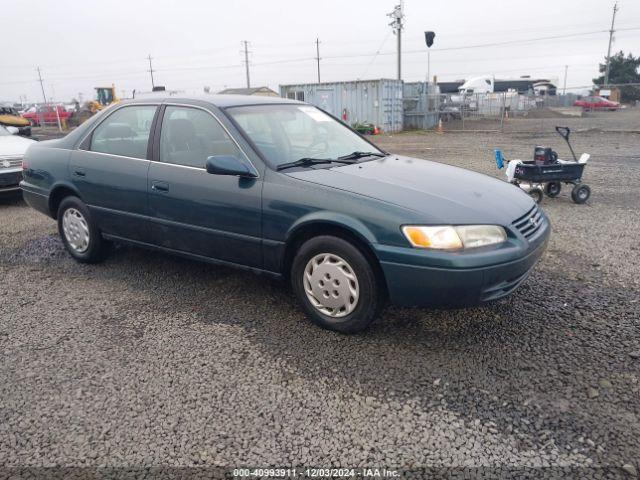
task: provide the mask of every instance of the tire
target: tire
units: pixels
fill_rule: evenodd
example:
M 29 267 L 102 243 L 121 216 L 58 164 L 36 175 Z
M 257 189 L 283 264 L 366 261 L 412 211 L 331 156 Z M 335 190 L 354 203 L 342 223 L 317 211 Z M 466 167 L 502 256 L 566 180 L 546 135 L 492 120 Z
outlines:
M 318 236 L 307 241 L 300 247 L 292 263 L 291 274 L 292 287 L 305 313 L 317 325 L 323 328 L 347 334 L 356 333 L 366 329 L 377 317 L 383 305 L 383 286 L 374 266 L 360 250 L 347 240 L 333 236 Z
M 62 200 L 57 211 L 58 229 L 61 238 L 66 249 L 75 260 L 81 263 L 96 263 L 102 261 L 107 253 L 108 247 L 107 243 L 102 237 L 101 233 L 97 228 L 86 205 L 77 197 L 72 196 L 68 196 Z
M 526 193 L 530 194 L 528 195 L 533 198 L 536 203 L 537 204 L 541 203 L 542 200 L 544 195 L 543 190 L 537 187 L 531 189 Z
M 561 183 L 559 182 L 550 182 L 546 184 L 545 189 L 545 193 L 548 197 L 553 198 L 557 197 L 559 194 L 561 190 Z
M 590 196 L 590 189 L 587 185 L 583 184 L 577 184 L 573 189 L 571 193 L 572 200 L 577 204 L 582 204 L 586 202 Z

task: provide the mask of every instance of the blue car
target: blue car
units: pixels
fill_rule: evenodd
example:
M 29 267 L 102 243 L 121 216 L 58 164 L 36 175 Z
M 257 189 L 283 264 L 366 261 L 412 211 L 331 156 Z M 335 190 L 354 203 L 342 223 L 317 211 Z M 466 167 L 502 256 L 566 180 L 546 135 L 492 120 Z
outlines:
M 62 139 L 37 143 L 29 148 L 24 159 L 22 189 L 27 204 L 56 220 L 65 247 L 76 261 L 91 263 L 103 260 L 111 242 L 123 242 L 209 262 L 240 267 L 289 281 L 305 313 L 319 326 L 345 333 L 357 332 L 371 324 L 387 301 L 401 305 L 452 307 L 477 305 L 509 295 L 525 280 L 546 247 L 551 228 L 543 211 L 522 190 L 490 177 L 459 168 L 385 152 L 330 115 L 308 104 L 284 99 L 221 95 L 201 98 L 171 98 L 124 101 L 101 112 Z

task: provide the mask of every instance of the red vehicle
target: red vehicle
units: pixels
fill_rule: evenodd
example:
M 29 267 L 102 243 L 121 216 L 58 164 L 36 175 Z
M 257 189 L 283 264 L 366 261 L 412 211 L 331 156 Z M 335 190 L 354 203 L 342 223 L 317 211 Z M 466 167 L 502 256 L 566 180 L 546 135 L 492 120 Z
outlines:
M 59 115 L 60 121 L 67 118 L 67 120 L 71 117 L 71 113 L 67 111 L 61 106 L 48 106 L 40 106 L 35 109 L 35 111 L 26 111 L 22 116 L 30 121 L 32 125 L 37 126 L 44 122 L 46 124 L 57 123 Z M 56 107 L 58 112 L 56 116 Z
M 620 103 L 612 101 L 602 97 L 596 96 L 588 96 L 590 97 L 585 97 L 579 100 L 575 101 L 573 105 L 581 107 L 585 110 L 608 110 L 613 111 L 621 108 Z

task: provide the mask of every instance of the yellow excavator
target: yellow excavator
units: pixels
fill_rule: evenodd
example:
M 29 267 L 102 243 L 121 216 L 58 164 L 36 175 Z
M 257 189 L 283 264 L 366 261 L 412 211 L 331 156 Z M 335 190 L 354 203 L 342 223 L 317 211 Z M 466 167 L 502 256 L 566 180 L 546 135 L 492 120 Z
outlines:
M 88 102 L 87 106 L 90 112 L 93 114 L 119 101 L 117 97 L 115 87 L 112 83 L 112 87 L 95 87 L 96 93 L 96 99 Z
M 116 92 L 115 86 L 112 83 L 112 87 L 95 87 L 96 93 L 95 99 L 89 101 L 84 104 L 76 116 L 79 125 L 96 113 L 109 106 L 119 101 Z

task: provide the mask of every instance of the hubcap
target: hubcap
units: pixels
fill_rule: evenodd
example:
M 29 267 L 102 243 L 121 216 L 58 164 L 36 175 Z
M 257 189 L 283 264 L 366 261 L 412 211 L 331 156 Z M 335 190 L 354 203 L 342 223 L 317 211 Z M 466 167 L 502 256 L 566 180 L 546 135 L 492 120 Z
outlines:
M 316 309 L 325 315 L 336 318 L 344 317 L 352 312 L 357 305 L 359 297 L 359 287 L 357 278 L 351 266 L 342 258 L 334 254 L 323 253 L 317 255 L 310 259 L 305 268 L 303 282 L 307 298 Z
M 77 253 L 83 253 L 88 249 L 90 236 L 87 222 L 81 212 L 74 208 L 70 208 L 64 211 L 62 222 L 63 230 L 65 238 L 69 246 Z

